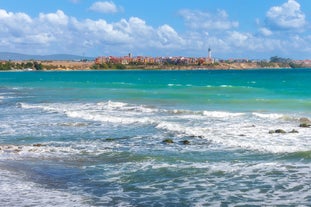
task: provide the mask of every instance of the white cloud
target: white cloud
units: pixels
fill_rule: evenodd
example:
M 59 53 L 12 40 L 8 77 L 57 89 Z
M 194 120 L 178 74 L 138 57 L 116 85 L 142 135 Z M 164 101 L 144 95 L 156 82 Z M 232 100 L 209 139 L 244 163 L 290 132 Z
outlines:
M 238 21 L 230 21 L 228 18 L 228 14 L 223 10 L 218 10 L 216 14 L 214 14 L 206 12 L 191 10 L 181 10 L 179 13 L 184 19 L 187 26 L 193 29 L 215 30 L 226 30 L 234 28 L 236 28 L 240 25 Z
M 4 47 L 9 51 L 31 53 L 41 53 L 45 54 L 58 53 L 76 53 L 80 51 L 89 51 L 97 50 L 97 54 L 104 54 L 105 51 L 110 54 L 119 53 L 123 50 L 128 52 L 129 49 L 142 50 L 146 51 L 147 49 L 159 50 L 165 47 L 168 49 L 176 48 L 176 45 L 181 45 L 182 39 L 173 28 L 166 24 L 156 28 L 149 25 L 143 20 L 137 17 L 131 17 L 128 19 L 122 19 L 118 22 L 110 23 L 103 19 L 94 20 L 90 19 L 86 19 L 78 20 L 77 18 L 67 16 L 63 11 L 59 10 L 54 13 L 40 13 L 38 17 L 32 18 L 24 13 L 16 13 L 8 12 L 4 10 L 0 10 L 0 47 Z
M 260 30 L 259 31 L 262 35 L 266 36 L 270 36 L 274 33 L 272 31 L 267 28 L 263 27 L 258 29 Z
M 173 47 L 179 47 L 183 45 L 184 43 L 184 41 L 173 28 L 168 25 L 164 25 L 160 27 L 159 27 L 157 31 L 157 34 L 162 45 L 163 46 L 168 47 L 166 46 Z
M 133 54 L 152 55 L 180 55 L 199 56 L 206 55 L 208 47 L 212 47 L 214 56 L 221 58 L 228 57 L 255 57 L 259 54 L 266 57 L 269 57 L 276 54 L 280 56 L 287 53 L 289 48 L 294 52 L 300 53 L 311 50 L 310 34 L 303 35 L 302 33 L 281 36 L 278 32 L 262 25 L 258 25 L 262 35 L 256 35 L 250 32 L 244 32 L 236 31 L 238 26 L 238 22 L 230 21 L 226 12 L 221 10 L 218 11 L 216 17 L 207 18 L 209 14 L 184 10 L 183 16 L 189 28 L 185 33 L 180 33 L 173 27 L 167 24 L 154 27 L 139 17 L 131 17 L 127 19 L 122 19 L 116 22 L 109 22 L 103 19 L 79 19 L 67 15 L 61 10 L 51 13 L 41 13 L 35 17 L 31 17 L 25 13 L 15 13 L 0 9 L 0 47 L 11 52 L 19 52 L 33 54 L 44 54 L 63 53 L 80 54 L 84 53 L 92 55 L 122 55 L 127 54 L 130 50 Z M 199 25 L 202 18 L 206 20 L 207 24 Z M 211 25 L 210 21 L 214 21 L 216 25 Z
M 96 2 L 91 5 L 90 10 L 103 13 L 115 13 L 119 11 L 118 7 L 111 1 L 99 1 L 101 2 Z
M 56 13 L 51 13 L 47 14 L 41 13 L 39 15 L 39 21 L 41 21 L 43 23 L 49 23 L 55 25 L 61 25 L 65 26 L 67 25 L 69 20 L 68 16 L 65 15 L 63 11 L 59 10 L 58 9 Z
M 280 6 L 276 6 L 269 9 L 269 10 L 266 14 L 266 22 L 267 26 L 271 29 L 280 30 L 302 29 L 306 24 L 306 20 L 305 15 L 301 10 L 300 5 L 297 1 L 293 0 L 288 0 L 288 1 Z

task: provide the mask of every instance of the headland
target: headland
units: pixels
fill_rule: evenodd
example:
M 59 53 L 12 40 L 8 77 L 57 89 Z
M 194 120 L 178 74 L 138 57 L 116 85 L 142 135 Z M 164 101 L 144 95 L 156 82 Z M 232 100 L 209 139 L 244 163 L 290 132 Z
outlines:
M 78 60 L 6 60 L 0 61 L 0 70 L 11 70 L 15 71 L 24 70 L 30 71 L 37 70 L 46 70 L 44 71 L 57 70 L 59 71 L 68 70 L 72 71 L 77 70 L 111 70 L 115 69 L 130 70 L 203 70 L 228 70 L 265 69 L 304 68 L 311 68 L 311 60 L 294 60 L 277 57 L 271 57 L 270 60 L 259 60 L 237 59 L 228 59 L 224 60 L 220 59 L 214 59 L 209 57 L 205 58 L 177 57 L 147 57 L 141 56 L 133 57 L 129 56 L 119 57 L 108 56 L 106 57 L 99 57 L 90 60 L 86 59 Z

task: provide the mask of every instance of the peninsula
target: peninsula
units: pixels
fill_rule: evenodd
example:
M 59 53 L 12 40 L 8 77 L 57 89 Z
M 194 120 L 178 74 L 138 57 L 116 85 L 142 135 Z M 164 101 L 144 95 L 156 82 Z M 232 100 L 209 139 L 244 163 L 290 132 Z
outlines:
M 219 70 L 238 69 L 264 69 L 271 68 L 269 69 L 288 68 L 311 68 L 311 60 L 293 60 L 286 58 L 276 57 L 271 57 L 270 60 L 259 60 L 237 59 L 215 59 L 211 57 L 209 52 L 209 57 L 152 57 L 138 56 L 132 57 L 131 55 L 120 57 L 111 56 L 103 57 L 98 57 L 94 59 L 66 60 L 0 60 L 0 70 L 26 70 L 30 71 L 35 70 L 98 70 L 125 69 L 158 70 L 162 69 L 167 70 L 210 70 L 215 69 Z

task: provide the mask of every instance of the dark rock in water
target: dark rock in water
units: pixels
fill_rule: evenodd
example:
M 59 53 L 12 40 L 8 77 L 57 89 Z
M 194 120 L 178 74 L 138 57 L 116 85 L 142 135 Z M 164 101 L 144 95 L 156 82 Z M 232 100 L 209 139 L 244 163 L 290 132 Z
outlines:
M 298 126 L 303 128 L 307 128 L 311 127 L 311 122 L 310 124 L 308 123 L 302 123 Z
M 189 145 L 190 143 L 191 142 L 187 140 L 184 140 L 180 142 L 185 145 Z
M 274 133 L 279 133 L 284 134 L 287 132 L 282 129 L 278 129 L 274 131 L 276 132 Z
M 203 138 L 205 137 L 200 135 L 198 136 L 194 135 L 191 135 L 187 137 L 190 138 Z
M 42 147 L 47 145 L 41 144 L 33 144 L 34 147 Z
M 114 141 L 116 139 L 112 138 L 106 138 L 105 141 Z
M 287 133 L 300 133 L 296 130 L 294 129 L 289 132 Z
M 306 128 L 311 127 L 311 120 L 307 118 L 303 118 L 305 117 L 299 119 L 300 124 L 299 127 L 301 127 Z
M 269 134 L 274 134 L 275 133 L 280 134 L 284 134 L 287 132 L 285 130 L 281 129 L 277 129 L 275 130 L 271 130 L 270 129 Z
M 174 143 L 172 139 L 167 139 L 163 140 L 163 143 L 170 144 Z

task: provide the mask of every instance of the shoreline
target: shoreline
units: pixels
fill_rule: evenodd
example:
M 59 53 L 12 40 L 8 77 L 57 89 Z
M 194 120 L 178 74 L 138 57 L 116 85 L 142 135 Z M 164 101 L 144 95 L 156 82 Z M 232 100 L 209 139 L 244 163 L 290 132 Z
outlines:
M 41 71 L 96 71 L 121 70 L 144 70 L 148 71 L 159 70 L 166 70 L 170 71 L 175 70 L 267 70 L 290 69 L 297 69 L 280 63 L 269 63 L 269 66 L 262 66 L 261 63 L 254 62 L 246 63 L 235 63 L 237 62 L 229 63 L 220 63 L 197 65 L 146 65 L 148 64 L 140 65 L 130 65 L 126 64 L 122 65 L 110 65 L 110 68 L 101 68 L 101 65 L 96 64 L 92 61 L 87 62 L 79 61 L 39 61 L 34 60 L 30 61 L 10 61 L 9 63 L 13 65 L 10 68 L 0 69 L 0 71 L 20 71 L 24 72 Z M 306 66 L 304 67 L 296 67 L 303 69 L 310 68 L 310 66 Z M 41 68 L 35 68 L 34 64 L 39 64 Z M 24 66 L 30 63 L 34 66 L 26 67 Z M 8 62 L 2 62 L 3 65 Z

